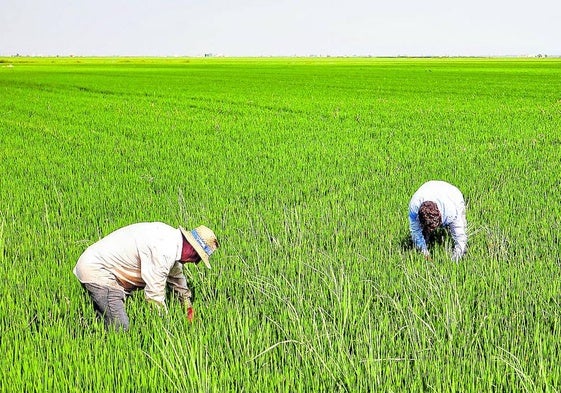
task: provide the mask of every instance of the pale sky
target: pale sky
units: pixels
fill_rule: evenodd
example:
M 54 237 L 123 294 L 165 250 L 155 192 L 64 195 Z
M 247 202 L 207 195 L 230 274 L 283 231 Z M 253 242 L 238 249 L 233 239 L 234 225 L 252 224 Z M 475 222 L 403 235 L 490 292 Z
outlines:
M 153 56 L 201 56 L 207 53 L 226 56 L 398 56 L 448 56 L 561 55 L 561 0 L 315 0 L 31 0 L 0 0 L 0 55 Z

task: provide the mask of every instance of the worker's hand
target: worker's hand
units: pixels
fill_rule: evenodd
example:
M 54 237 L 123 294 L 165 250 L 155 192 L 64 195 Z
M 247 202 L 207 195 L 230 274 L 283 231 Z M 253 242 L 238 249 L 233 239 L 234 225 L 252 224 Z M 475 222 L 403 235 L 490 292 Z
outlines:
M 161 316 L 167 314 L 167 308 L 165 304 L 154 300 L 152 299 L 146 299 L 153 309 L 156 309 L 159 315 Z
M 465 250 L 461 250 L 463 249 L 458 245 L 457 244 L 454 248 L 452 255 L 452 257 L 451 257 L 454 262 L 459 262 L 460 260 L 463 256 L 465 252 Z
M 425 258 L 425 260 L 429 261 L 433 261 L 432 260 L 431 256 L 429 252 L 425 250 L 424 252 L 423 250 L 423 254 Z

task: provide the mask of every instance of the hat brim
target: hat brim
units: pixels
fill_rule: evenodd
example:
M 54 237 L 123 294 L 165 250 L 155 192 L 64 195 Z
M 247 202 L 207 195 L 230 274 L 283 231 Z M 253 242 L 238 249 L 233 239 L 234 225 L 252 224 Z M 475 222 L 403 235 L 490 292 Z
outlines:
M 209 257 L 202 247 L 199 244 L 195 239 L 191 232 L 186 230 L 182 227 L 181 226 L 179 227 L 184 237 L 195 250 L 200 257 L 202 261 L 203 261 L 207 268 L 211 269 L 211 266 L 209 262 Z

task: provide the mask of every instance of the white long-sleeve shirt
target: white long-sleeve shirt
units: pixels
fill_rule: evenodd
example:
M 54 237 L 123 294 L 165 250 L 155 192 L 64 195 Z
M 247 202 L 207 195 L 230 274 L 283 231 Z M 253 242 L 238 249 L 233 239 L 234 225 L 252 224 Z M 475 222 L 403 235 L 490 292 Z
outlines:
M 410 229 L 413 242 L 425 255 L 428 255 L 427 246 L 423 235 L 418 213 L 421 204 L 426 201 L 431 201 L 437 204 L 442 220 L 441 226 L 449 228 L 454 244 L 454 249 L 453 258 L 457 259 L 464 255 L 467 245 L 467 224 L 465 212 L 465 202 L 462 194 L 460 190 L 454 186 L 444 181 L 428 181 L 421 186 L 413 195 L 409 204 L 409 213 Z
M 73 271 L 80 282 L 111 286 L 119 286 L 128 291 L 144 288 L 146 299 L 165 306 L 165 292 L 167 283 L 180 295 L 191 297 L 180 261 L 183 242 L 182 234 L 179 229 L 160 222 L 150 222 L 133 224 L 122 228 L 115 231 L 88 247 L 80 257 Z

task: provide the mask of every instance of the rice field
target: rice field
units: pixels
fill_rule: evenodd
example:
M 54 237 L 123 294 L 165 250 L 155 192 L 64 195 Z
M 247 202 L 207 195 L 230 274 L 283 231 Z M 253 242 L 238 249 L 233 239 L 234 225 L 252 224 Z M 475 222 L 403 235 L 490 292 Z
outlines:
M 466 392 L 502 391 L 553 392 L 561 391 L 561 287 L 560 270 L 561 208 L 559 168 L 561 160 L 561 59 L 296 59 L 0 58 L 0 392 L 60 391 L 78 392 L 229 392 L 409 392 L 413 391 Z M 186 264 L 185 273 L 195 293 L 195 321 L 189 324 L 179 305 L 170 298 L 168 315 L 160 316 L 137 291 L 126 301 L 132 329 L 126 334 L 106 332 L 71 270 L 86 247 L 121 226 L 140 221 L 159 221 L 189 227 L 205 224 L 216 232 L 222 247 L 212 256 L 213 269 Z M 434 246 L 432 262 L 410 248 L 407 210 L 410 197 L 423 182 L 438 178 L 456 185 L 466 196 L 469 227 L 468 253 L 458 265 L 450 260 L 451 239 Z

